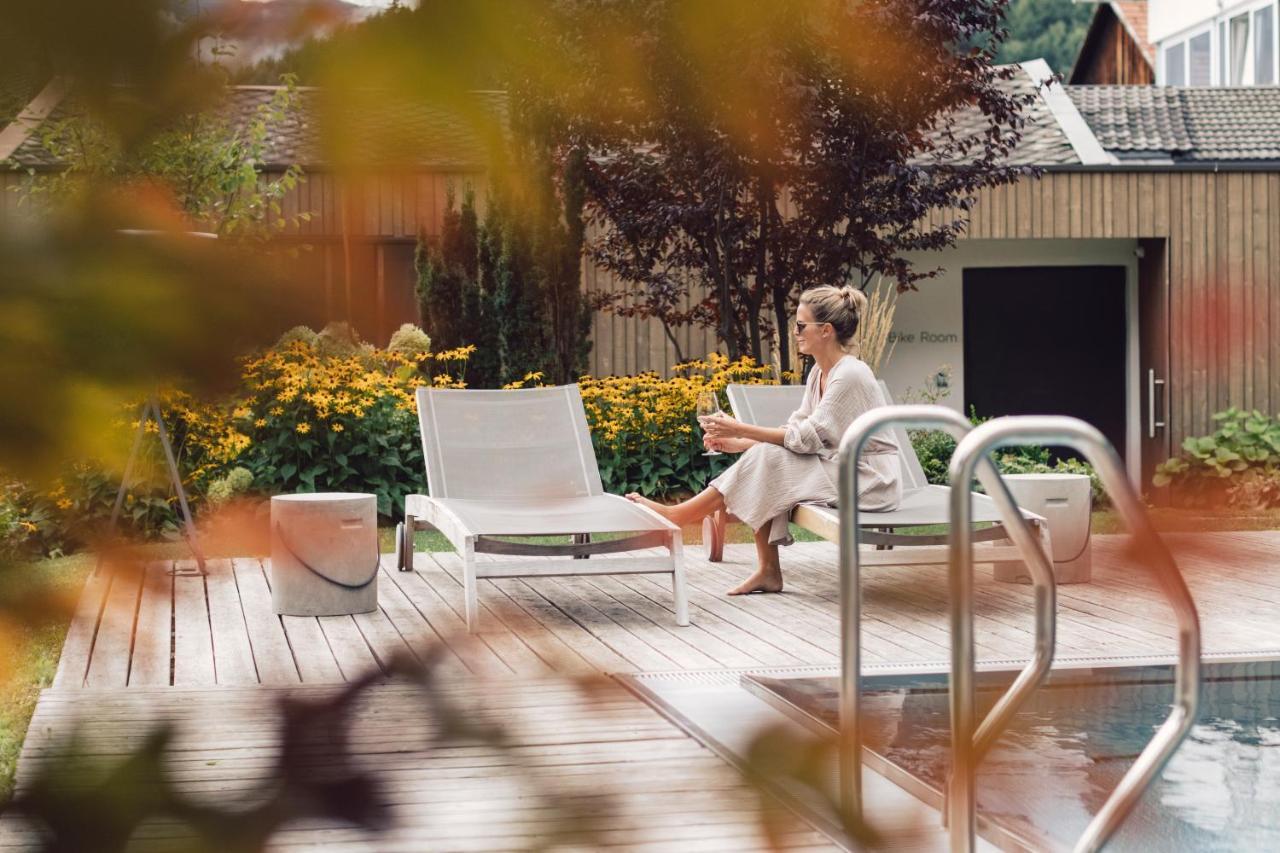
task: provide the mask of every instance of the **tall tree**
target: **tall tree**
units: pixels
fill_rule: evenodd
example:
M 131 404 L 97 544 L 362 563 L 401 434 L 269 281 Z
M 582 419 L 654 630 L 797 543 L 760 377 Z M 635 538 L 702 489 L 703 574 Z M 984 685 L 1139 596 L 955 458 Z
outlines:
M 661 319 L 667 328 L 692 323 L 711 326 L 733 357 L 747 352 L 760 359 L 764 337 L 783 325 L 801 289 L 819 283 L 868 282 L 883 273 L 908 290 L 935 271 L 914 268 L 903 253 L 950 246 L 965 225 L 962 217 L 931 226 L 922 219 L 931 208 L 968 210 L 979 188 L 1012 181 L 1021 173 L 1005 161 L 1022 132 L 1021 109 L 1035 96 L 1007 85 L 1015 70 L 995 67 L 1005 0 L 780 0 L 765 5 L 708 0 L 568 0 L 553 6 L 538 35 L 557 63 L 525 65 L 516 100 L 544 116 L 540 124 L 563 159 L 570 151 L 586 154 L 587 218 L 600 226 L 586 250 L 597 262 L 631 284 L 624 310 Z M 963 133 L 954 121 L 966 113 Z

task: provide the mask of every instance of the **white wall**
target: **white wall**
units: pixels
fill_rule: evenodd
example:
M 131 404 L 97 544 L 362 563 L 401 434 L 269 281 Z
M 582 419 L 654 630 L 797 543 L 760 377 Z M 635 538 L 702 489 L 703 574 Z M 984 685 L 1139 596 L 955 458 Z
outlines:
M 944 364 L 951 367 L 951 394 L 941 403 L 961 412 L 964 400 L 962 280 L 965 267 L 1044 266 L 1122 266 L 1128 268 L 1128 327 L 1126 399 L 1128 431 L 1125 452 L 1134 479 L 1138 478 L 1139 438 L 1138 360 L 1136 313 L 1137 273 L 1136 240 L 1020 240 L 965 240 L 954 249 L 938 253 L 916 253 L 908 256 L 921 269 L 943 267 L 943 271 L 935 278 L 920 282 L 918 291 L 900 295 L 895 314 L 894 329 L 899 338 L 888 362 L 881 365 L 880 373 L 900 402 L 910 389 L 919 390 Z
M 1221 3 L 1217 0 L 1148 0 L 1148 40 L 1154 44 L 1169 36 L 1191 27 L 1217 15 L 1223 10 L 1249 1 L 1247 0 L 1227 0 Z

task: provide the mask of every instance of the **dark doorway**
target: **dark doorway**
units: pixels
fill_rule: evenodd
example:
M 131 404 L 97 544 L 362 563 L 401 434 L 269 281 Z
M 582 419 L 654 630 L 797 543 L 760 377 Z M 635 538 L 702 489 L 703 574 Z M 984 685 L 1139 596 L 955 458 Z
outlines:
M 1100 429 L 1123 457 L 1125 449 L 1126 275 L 1125 267 L 1013 267 L 964 269 L 963 277 L 963 322 L 965 407 L 983 417 L 1022 414 L 1064 414 L 1080 418 Z

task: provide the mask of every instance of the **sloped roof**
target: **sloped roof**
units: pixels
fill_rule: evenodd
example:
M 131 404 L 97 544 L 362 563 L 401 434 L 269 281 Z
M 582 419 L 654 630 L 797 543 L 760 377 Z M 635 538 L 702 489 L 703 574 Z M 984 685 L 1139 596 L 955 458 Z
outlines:
M 1065 77 L 1069 83 L 1088 82 L 1088 73 L 1091 63 L 1108 28 L 1114 21 L 1138 50 L 1149 69 L 1150 75 L 1149 80 L 1153 82 L 1156 57 L 1155 47 L 1148 41 L 1148 10 L 1146 0 L 1112 0 L 1097 4 L 1072 67 Z
M 369 167 L 389 165 L 437 169 L 486 168 L 489 135 L 506 127 L 507 97 L 503 92 L 472 92 L 456 109 L 409 98 L 390 99 L 384 94 L 372 94 L 360 107 L 359 117 L 339 129 L 336 135 L 349 145 L 347 153 L 353 161 Z M 321 124 L 326 114 L 320 89 L 298 88 L 293 105 L 280 116 L 269 121 L 264 165 L 268 168 L 298 164 L 309 168 L 324 167 L 329 156 L 321 145 Z M 273 86 L 242 86 L 229 89 L 226 102 L 220 105 L 241 126 L 249 123 L 263 110 L 268 109 L 282 88 Z M 56 167 L 58 163 L 40 141 L 39 133 L 33 133 L 15 150 L 12 158 L 20 167 Z M 71 102 L 59 106 L 47 120 L 54 124 L 73 115 L 77 107 Z
M 1110 85 L 1106 86 L 1068 86 L 1066 90 L 1104 148 L 1123 160 L 1141 159 L 1178 162 L 1280 161 L 1280 87 L 1177 87 Z
M 1009 165 L 1028 166 L 1033 165 L 1046 166 L 1076 164 L 1080 161 L 1062 127 L 1043 97 L 1036 97 L 1023 112 L 1025 122 L 1022 139 L 1007 161 Z M 953 123 L 953 131 L 957 137 L 976 137 L 982 134 L 987 125 L 987 120 L 976 106 L 954 111 L 950 116 Z M 1012 79 L 999 83 L 1007 93 L 1037 94 L 1037 85 L 1043 81 L 1033 79 L 1031 73 L 1023 68 Z

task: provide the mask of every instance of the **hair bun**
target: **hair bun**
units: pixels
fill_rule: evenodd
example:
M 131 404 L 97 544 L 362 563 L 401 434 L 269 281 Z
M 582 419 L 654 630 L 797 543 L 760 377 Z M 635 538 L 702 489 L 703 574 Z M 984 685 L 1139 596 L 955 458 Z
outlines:
M 847 307 L 860 317 L 864 311 L 868 303 L 868 299 L 865 293 L 860 289 L 853 285 L 846 285 L 841 288 L 841 294 Z

